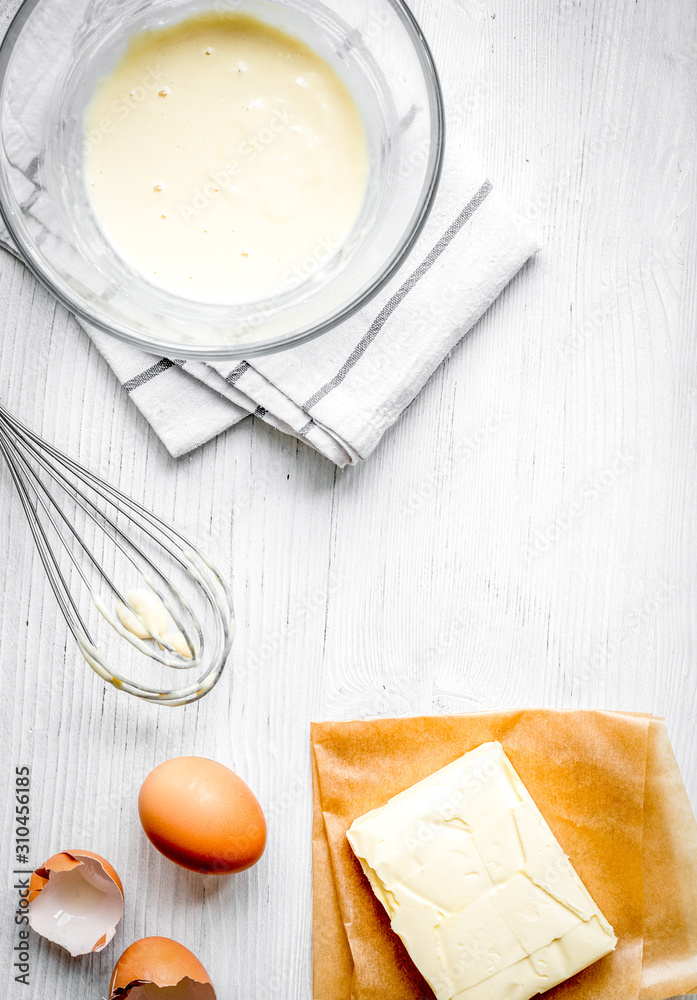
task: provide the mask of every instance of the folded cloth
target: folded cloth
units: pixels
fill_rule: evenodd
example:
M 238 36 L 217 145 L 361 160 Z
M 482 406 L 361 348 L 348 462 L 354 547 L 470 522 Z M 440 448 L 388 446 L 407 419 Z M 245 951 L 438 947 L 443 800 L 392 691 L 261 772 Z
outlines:
M 524 710 L 479 713 L 468 715 L 317 723 L 312 726 L 312 760 L 314 803 L 313 852 L 314 1000 L 427 1000 L 433 994 L 410 959 L 349 846 L 345 833 L 354 820 L 483 742 L 499 740 L 575 869 L 619 937 L 616 951 L 546 994 L 551 1000 L 664 1000 L 677 994 L 697 992 L 697 826 L 663 720 L 646 715 L 603 711 Z
M 519 223 L 483 173 L 452 150 L 446 161 L 440 189 L 426 226 L 401 269 L 369 304 L 347 321 L 311 343 L 250 361 L 209 364 L 153 356 L 114 339 L 86 323 L 81 323 L 122 384 L 172 455 L 180 457 L 251 414 L 302 440 L 340 466 L 357 463 L 370 455 L 383 435 L 417 395 L 431 375 L 539 246 L 534 235 Z M 6 30 L 10 15 L 20 0 L 0 0 L 0 28 Z M 0 224 L 0 243 L 13 250 L 8 232 Z

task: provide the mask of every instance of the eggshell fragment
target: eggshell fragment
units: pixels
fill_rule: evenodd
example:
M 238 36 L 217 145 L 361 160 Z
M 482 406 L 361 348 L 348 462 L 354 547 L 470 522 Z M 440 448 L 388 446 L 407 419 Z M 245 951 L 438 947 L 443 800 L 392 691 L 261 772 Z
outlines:
M 100 855 L 84 850 L 70 850 L 54 855 L 32 874 L 29 889 L 29 924 L 37 933 L 67 950 L 73 957 L 103 950 L 113 937 L 124 912 L 124 897 L 122 883 L 114 868 Z
M 170 860 L 194 872 L 222 875 L 243 871 L 256 863 L 264 852 L 267 833 L 263 812 L 252 791 L 238 775 L 220 763 L 201 757 L 179 757 L 162 763 L 149 774 L 142 785 L 138 801 L 139 815 L 146 834 L 154 846 Z
M 109 1000 L 183 1000 L 216 1000 L 216 995 L 206 970 L 192 952 L 172 939 L 161 937 L 148 937 L 135 942 L 122 954 L 113 971 L 109 989 Z

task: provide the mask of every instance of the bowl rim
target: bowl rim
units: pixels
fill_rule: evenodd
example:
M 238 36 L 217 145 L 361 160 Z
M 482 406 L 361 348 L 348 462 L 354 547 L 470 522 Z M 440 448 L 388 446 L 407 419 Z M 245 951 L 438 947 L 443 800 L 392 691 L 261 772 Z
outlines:
M 126 325 L 117 325 L 104 322 L 92 315 L 62 282 L 59 287 L 48 272 L 33 245 L 22 238 L 13 223 L 14 209 L 5 204 L 3 186 L 0 182 L 0 215 L 21 259 L 45 288 L 65 307 L 80 320 L 117 339 L 154 356 L 209 362 L 244 359 L 278 353 L 315 339 L 344 322 L 367 305 L 389 282 L 405 261 L 421 234 L 432 209 L 442 175 L 445 146 L 445 107 L 442 86 L 432 51 L 416 18 L 404 0 L 386 0 L 404 24 L 423 70 L 433 125 L 426 176 L 418 204 L 399 244 L 376 276 L 360 295 L 327 319 L 286 336 L 247 342 L 242 340 L 229 344 L 193 344 L 144 337 Z M 11 55 L 17 40 L 35 8 L 51 0 L 23 0 L 0 43 L 0 99 L 3 92 Z

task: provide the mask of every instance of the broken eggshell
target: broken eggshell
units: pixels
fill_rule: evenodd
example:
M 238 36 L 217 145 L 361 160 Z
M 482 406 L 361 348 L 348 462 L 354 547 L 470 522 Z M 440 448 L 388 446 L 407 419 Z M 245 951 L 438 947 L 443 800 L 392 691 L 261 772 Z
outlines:
M 205 969 L 197 958 L 185 947 L 172 939 L 161 937 L 147 937 L 135 942 L 119 958 L 112 975 L 109 990 L 109 1000 L 192 1000 L 216 1000 L 216 994 Z
M 101 856 L 86 850 L 69 850 L 54 855 L 33 873 L 30 880 L 29 903 L 29 924 L 37 933 L 67 950 L 74 957 L 100 951 L 110 942 L 123 915 L 124 899 L 122 883 L 114 868 Z

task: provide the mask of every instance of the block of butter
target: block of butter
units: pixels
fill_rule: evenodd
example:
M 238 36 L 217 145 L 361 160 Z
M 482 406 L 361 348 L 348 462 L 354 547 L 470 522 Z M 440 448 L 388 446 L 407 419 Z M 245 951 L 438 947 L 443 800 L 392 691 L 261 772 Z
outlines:
M 376 895 L 414 962 L 440 1000 L 526 1000 L 566 980 L 616 948 L 614 933 L 571 865 L 499 743 L 485 743 L 356 820 L 346 835 Z

